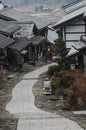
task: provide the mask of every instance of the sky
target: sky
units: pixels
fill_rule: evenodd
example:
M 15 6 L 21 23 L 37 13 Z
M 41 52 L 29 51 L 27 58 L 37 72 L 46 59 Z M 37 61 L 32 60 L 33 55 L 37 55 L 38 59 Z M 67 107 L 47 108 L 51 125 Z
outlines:
M 49 2 L 50 3 L 54 2 L 58 4 L 58 3 L 63 4 L 61 3 L 74 1 L 76 0 L 2 0 L 5 1 L 8 5 L 16 7 L 20 6 L 24 6 L 29 4 L 32 3 L 44 3 Z

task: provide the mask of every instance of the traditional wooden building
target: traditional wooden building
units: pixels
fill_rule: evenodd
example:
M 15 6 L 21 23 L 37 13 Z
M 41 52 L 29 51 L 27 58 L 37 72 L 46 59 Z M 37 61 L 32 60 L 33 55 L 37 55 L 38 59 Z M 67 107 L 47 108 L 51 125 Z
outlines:
M 76 42 L 73 44 L 72 45 L 71 49 L 70 50 L 66 56 L 66 58 L 71 59 L 72 57 L 73 61 L 73 65 L 74 63 L 76 67 L 81 68 L 83 68 L 86 72 L 86 36 L 81 36 L 80 41 Z
M 0 34 L 0 49 L 4 51 L 4 49 L 14 42 L 14 40 L 10 38 Z M 1 52 L 1 51 L 0 50 L 0 52 Z
M 23 61 L 25 62 L 29 60 L 33 60 L 35 58 L 36 60 L 40 58 L 41 57 L 46 57 L 46 55 L 47 51 L 50 55 L 51 52 L 52 46 L 53 45 L 51 40 L 47 39 L 47 36 L 48 30 L 46 22 L 44 22 L 40 20 L 37 18 L 31 16 L 27 13 L 25 13 L 11 7 L 6 6 L 6 7 L 1 10 L 0 13 L 1 26 L 0 27 L 1 32 L 0 33 L 6 36 L 8 36 L 14 39 L 16 41 L 13 44 L 8 47 L 8 52 L 12 50 L 14 53 L 14 50 L 17 54 L 22 55 L 19 57 L 23 56 Z
M 16 53 L 19 57 L 23 57 L 22 58 L 23 63 L 28 61 L 31 60 L 38 60 L 38 59 L 46 57 L 46 53 L 48 52 L 48 48 L 49 46 L 51 50 L 52 46 L 52 42 L 51 44 L 45 37 L 41 36 L 34 36 L 34 37 L 30 39 L 24 38 L 14 38 L 15 42 L 12 44 L 8 46 L 8 51 L 12 51 Z
M 21 26 L 9 21 L 7 21 L 3 19 L 0 18 L 0 34 L 4 35 L 8 37 L 13 38 L 13 34 L 19 30 L 20 30 Z
M 86 33 L 86 19 L 85 21 L 84 16 L 86 9 L 86 1 L 84 0 L 80 1 L 78 1 L 68 5 L 65 7 L 66 13 L 66 15 L 56 23 L 53 27 L 59 31 L 60 31 L 59 36 L 63 38 L 63 39 L 66 43 L 66 46 L 69 50 L 71 47 L 73 45 L 71 44 L 80 40 L 80 36 L 83 35 L 85 35 Z
M 8 46 L 7 52 L 8 51 L 8 57 L 10 57 L 11 54 L 15 57 L 15 62 L 17 62 L 17 64 L 24 64 L 24 62 L 26 62 L 28 60 L 28 48 L 29 48 L 29 46 L 30 46 L 31 42 L 27 38 L 15 38 L 14 40 L 16 41 L 14 43 Z M 11 60 L 14 60 L 14 59 L 11 59 Z M 10 60 L 10 59 L 9 60 Z
M 10 44 L 14 43 L 14 40 L 10 38 L 0 34 L 0 64 L 4 64 L 3 65 L 6 63 L 7 55 L 7 48 Z
M 59 32 L 59 37 L 62 37 L 66 44 L 66 48 L 70 51 L 69 52 L 67 56 L 68 57 L 75 56 L 75 62 L 79 61 L 77 62 L 79 62 L 81 66 L 82 63 L 84 67 L 85 67 L 86 49 L 83 48 L 86 48 L 86 45 L 82 42 L 81 37 L 84 35 L 86 35 L 86 14 L 85 16 L 86 8 L 86 0 L 80 0 L 75 2 L 74 2 L 68 5 L 64 6 L 64 10 L 66 14 L 63 18 L 58 21 L 53 27 Z M 85 49 L 84 50 L 84 51 L 81 50 Z
M 26 21 L 33 22 L 36 26 L 38 30 L 40 30 L 46 27 L 47 27 L 48 23 L 47 23 L 43 21 L 38 18 L 32 16 L 25 12 L 19 11 L 19 10 L 12 7 L 7 7 L 3 9 L 0 11 L 0 18 L 10 21 L 20 21 L 18 22 Z

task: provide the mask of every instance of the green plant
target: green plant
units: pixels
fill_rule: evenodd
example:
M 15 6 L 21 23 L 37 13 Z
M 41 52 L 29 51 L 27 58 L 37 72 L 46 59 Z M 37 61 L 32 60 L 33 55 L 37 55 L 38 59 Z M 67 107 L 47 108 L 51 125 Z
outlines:
M 66 52 L 66 45 L 62 38 L 57 38 L 59 39 L 55 40 L 55 48 L 54 49 L 55 55 L 60 54 L 58 55 L 63 56 Z
M 58 62 L 59 68 L 61 70 L 68 70 L 70 67 L 70 61 L 69 60 L 65 58 L 61 58 Z
M 78 105 L 83 106 L 86 108 L 86 77 L 85 77 L 81 74 L 79 74 L 77 79 L 77 77 L 76 76 L 76 80 L 73 84 L 72 89 L 73 90 L 75 95 L 76 95 L 77 99 L 81 100 L 82 104 L 79 104 L 79 101 L 78 104 Z
M 67 88 L 64 90 L 64 94 L 65 98 L 69 100 L 69 96 L 70 98 L 73 93 L 73 90 L 69 88 Z
M 69 88 L 74 81 L 74 80 L 73 76 L 72 76 L 70 71 L 66 70 L 62 71 L 61 70 L 58 74 L 58 76 L 60 79 L 59 83 L 60 87 L 67 88 Z
M 68 102 L 69 104 L 69 108 L 72 110 L 77 110 L 78 108 L 78 104 L 77 95 L 76 97 L 75 93 L 72 93 L 70 97 L 69 98 Z
M 55 75 L 53 74 L 57 72 L 58 72 L 59 68 L 58 70 L 58 65 L 52 65 L 54 66 L 50 66 L 48 69 L 47 74 L 51 76 Z
M 70 71 L 68 70 L 63 70 L 59 72 L 58 75 L 59 77 L 63 77 L 71 75 Z
M 57 79 L 53 79 L 55 80 L 52 80 L 50 84 L 51 86 L 51 93 L 54 94 L 55 94 L 56 89 L 59 87 L 59 80 Z
M 64 91 L 65 96 L 67 99 L 68 104 L 69 104 L 70 109 L 76 110 L 77 109 L 86 109 L 86 77 L 82 74 L 84 73 L 78 72 L 76 71 L 73 76 L 74 76 L 75 79 L 73 83 L 72 81 L 72 84 L 70 88 L 65 89 L 65 93 Z

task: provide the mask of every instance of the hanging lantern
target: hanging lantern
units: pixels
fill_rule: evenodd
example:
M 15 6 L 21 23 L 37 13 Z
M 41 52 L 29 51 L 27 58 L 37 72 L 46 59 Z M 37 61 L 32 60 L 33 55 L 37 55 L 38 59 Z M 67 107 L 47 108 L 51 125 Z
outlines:
M 48 52 L 52 51 L 51 50 L 50 46 L 49 48 L 48 46 Z

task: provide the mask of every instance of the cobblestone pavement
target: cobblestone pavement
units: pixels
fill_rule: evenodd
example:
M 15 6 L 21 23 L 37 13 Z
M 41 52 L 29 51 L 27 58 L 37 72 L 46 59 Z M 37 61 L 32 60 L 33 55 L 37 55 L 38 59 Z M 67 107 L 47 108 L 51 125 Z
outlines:
M 32 88 L 33 86 L 37 81 L 38 76 L 42 73 L 46 71 L 49 65 L 47 65 L 45 66 L 40 68 L 27 74 L 23 77 L 23 80 L 18 83 L 14 88 L 13 90 L 12 97 L 11 101 L 7 104 L 6 109 L 11 113 L 19 117 L 18 125 L 17 130 L 83 130 L 77 123 L 66 118 L 60 115 L 57 115 L 53 113 L 49 113 L 42 111 L 35 107 L 34 102 L 35 99 L 32 92 Z M 50 65 L 52 65 L 51 63 Z M 33 79 L 34 77 L 34 81 Z

